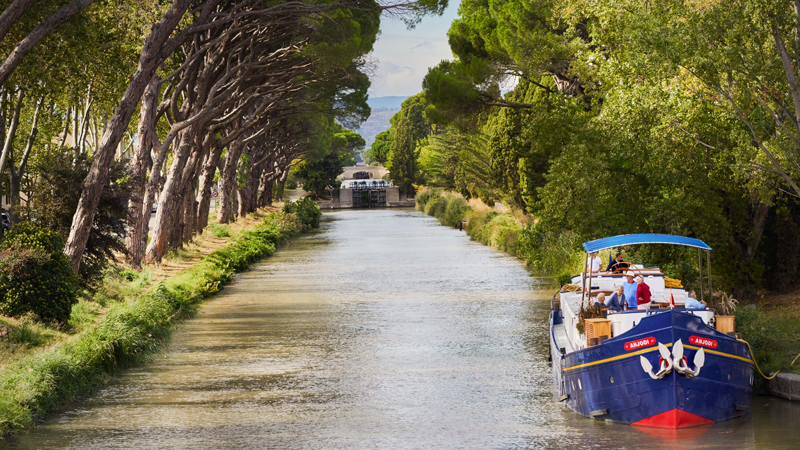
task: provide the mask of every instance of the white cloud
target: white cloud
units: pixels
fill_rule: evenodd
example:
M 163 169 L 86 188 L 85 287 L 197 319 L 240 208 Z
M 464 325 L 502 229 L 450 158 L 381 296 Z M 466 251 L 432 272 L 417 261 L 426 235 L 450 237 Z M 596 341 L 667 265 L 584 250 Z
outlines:
M 458 3 L 450 5 L 443 16 L 426 18 L 412 30 L 407 30 L 401 22 L 384 19 L 381 25 L 382 33 L 375 45 L 371 56 L 377 61 L 377 69 L 373 77 L 370 92 L 370 97 L 397 96 L 411 96 L 421 91 L 421 83 L 429 68 L 439 64 L 443 59 L 452 59 L 452 54 L 449 47 L 446 34 L 452 21 L 457 15 Z

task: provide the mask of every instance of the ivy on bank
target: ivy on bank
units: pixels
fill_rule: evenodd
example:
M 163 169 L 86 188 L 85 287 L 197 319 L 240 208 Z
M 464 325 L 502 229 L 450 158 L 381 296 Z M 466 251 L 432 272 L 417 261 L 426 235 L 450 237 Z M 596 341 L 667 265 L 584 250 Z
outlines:
M 252 230 L 242 232 L 227 245 L 205 257 L 194 266 L 178 275 L 160 283 L 150 292 L 132 301 L 115 303 L 95 326 L 71 339 L 44 352 L 29 356 L 6 368 L 0 375 L 0 436 L 5 436 L 31 424 L 55 408 L 92 391 L 104 383 L 117 371 L 140 363 L 160 347 L 169 336 L 176 322 L 193 314 L 202 301 L 220 290 L 222 286 L 231 280 L 235 272 L 245 269 L 256 260 L 273 254 L 278 246 L 305 228 L 297 215 L 281 212 L 271 214 Z

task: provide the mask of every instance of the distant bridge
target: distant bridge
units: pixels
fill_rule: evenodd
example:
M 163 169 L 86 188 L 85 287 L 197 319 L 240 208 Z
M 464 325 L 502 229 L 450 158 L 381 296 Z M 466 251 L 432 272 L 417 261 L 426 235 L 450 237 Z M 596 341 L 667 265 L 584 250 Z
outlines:
M 371 179 L 381 179 L 385 175 L 389 173 L 388 169 L 382 166 L 349 166 L 343 168 L 342 176 L 346 179 L 353 179 L 356 172 L 367 172 L 371 175 Z

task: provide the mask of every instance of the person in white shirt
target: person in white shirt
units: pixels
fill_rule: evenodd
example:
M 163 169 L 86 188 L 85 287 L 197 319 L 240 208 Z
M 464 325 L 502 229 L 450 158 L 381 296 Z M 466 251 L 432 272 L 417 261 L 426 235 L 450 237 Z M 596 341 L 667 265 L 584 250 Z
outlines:
M 590 254 L 590 262 L 591 263 L 587 264 L 587 270 L 591 265 L 591 271 L 592 273 L 596 273 L 600 271 L 600 269 L 602 262 L 600 258 L 597 254 L 598 253 L 594 252 Z

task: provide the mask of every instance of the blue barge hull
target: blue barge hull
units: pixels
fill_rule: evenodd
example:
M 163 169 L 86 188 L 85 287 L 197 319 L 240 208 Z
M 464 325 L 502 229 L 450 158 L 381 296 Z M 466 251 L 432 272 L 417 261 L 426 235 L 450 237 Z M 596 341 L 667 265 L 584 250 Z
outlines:
M 678 310 L 652 311 L 638 324 L 627 332 L 594 346 L 566 354 L 556 344 L 553 327 L 562 324 L 561 310 L 552 310 L 550 319 L 552 360 L 554 377 L 568 406 L 580 414 L 598 419 L 637 425 L 667 428 L 683 428 L 727 420 L 744 415 L 750 410 L 752 399 L 753 365 L 747 345 L 706 325 L 701 318 L 688 312 Z M 682 346 L 685 366 L 699 369 L 696 375 L 688 376 L 673 369 L 657 380 L 651 374 L 663 367 L 662 351 L 669 351 L 670 355 L 679 354 Z M 666 347 L 660 352 L 659 343 Z M 648 365 L 655 369 L 648 372 Z

